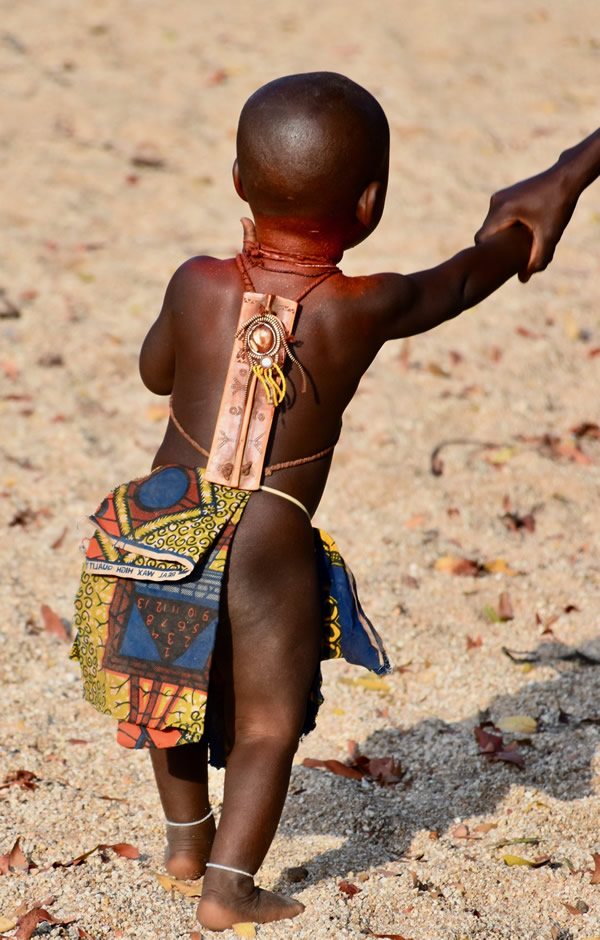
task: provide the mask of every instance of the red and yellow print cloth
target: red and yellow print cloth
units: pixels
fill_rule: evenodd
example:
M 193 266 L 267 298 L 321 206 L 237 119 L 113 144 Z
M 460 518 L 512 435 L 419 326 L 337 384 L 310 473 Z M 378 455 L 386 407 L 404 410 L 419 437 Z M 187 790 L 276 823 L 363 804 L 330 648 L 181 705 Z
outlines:
M 75 603 L 76 635 L 70 656 L 81 665 L 84 697 L 101 712 L 118 719 L 118 742 L 127 747 L 165 747 L 200 741 L 206 734 L 211 748 L 211 760 L 221 767 L 226 756 L 220 734 L 207 727 L 206 716 L 211 660 L 217 631 L 221 590 L 231 539 L 251 493 L 206 481 L 202 469 L 173 465 L 158 468 L 146 477 L 120 485 L 102 503 L 91 519 L 96 528 L 86 550 L 86 559 Z M 353 577 L 329 534 L 314 528 L 315 546 L 323 599 L 322 659 L 343 658 L 380 674 L 389 671 L 389 664 L 380 638 L 361 608 Z M 305 733 L 312 729 L 321 698 L 317 681 L 309 703 Z

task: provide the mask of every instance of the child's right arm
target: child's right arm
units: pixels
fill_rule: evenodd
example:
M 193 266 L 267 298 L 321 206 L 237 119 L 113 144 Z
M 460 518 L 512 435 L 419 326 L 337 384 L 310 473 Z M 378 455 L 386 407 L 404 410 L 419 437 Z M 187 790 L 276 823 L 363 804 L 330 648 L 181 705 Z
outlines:
M 433 268 L 409 275 L 382 274 L 376 277 L 376 290 L 382 302 L 380 308 L 383 333 L 381 341 L 404 337 L 424 332 L 456 316 L 463 311 L 477 304 L 496 290 L 526 265 L 530 249 L 531 235 L 525 227 L 517 225 L 494 236 L 485 242 L 462 251 L 447 261 Z

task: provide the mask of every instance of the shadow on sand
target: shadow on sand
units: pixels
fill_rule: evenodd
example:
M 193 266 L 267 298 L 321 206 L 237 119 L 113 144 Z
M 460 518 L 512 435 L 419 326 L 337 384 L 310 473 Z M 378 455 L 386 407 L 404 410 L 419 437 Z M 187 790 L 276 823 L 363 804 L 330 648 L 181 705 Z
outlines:
M 361 752 L 371 757 L 392 755 L 399 759 L 406 772 L 402 782 L 391 787 L 351 780 L 299 766 L 295 767 L 281 827 L 284 834 L 338 835 L 346 840 L 337 848 L 306 858 L 296 857 L 292 864 L 305 866 L 310 872 L 304 886 L 334 874 L 339 877 L 401 859 L 410 848 L 414 835 L 422 830 L 436 830 L 441 836 L 460 819 L 492 815 L 513 786 L 536 792 L 530 799 L 543 800 L 544 795 L 563 801 L 577 800 L 592 794 L 592 759 L 600 741 L 600 665 L 577 657 L 576 651 L 554 644 L 542 644 L 534 655 L 554 666 L 557 676 L 550 681 L 528 683 L 517 695 L 499 695 L 487 704 L 484 711 L 454 723 L 431 718 L 407 728 L 385 728 L 374 733 L 358 744 Z M 523 769 L 500 762 L 489 762 L 479 754 L 472 729 L 482 721 L 520 713 L 536 716 L 539 732 L 519 745 L 526 765 Z M 275 890 L 289 890 L 289 884 L 282 879 Z M 565 652 L 575 658 L 556 658 Z M 590 833 L 590 845 L 598 833 Z M 322 758 L 338 755 L 313 754 Z

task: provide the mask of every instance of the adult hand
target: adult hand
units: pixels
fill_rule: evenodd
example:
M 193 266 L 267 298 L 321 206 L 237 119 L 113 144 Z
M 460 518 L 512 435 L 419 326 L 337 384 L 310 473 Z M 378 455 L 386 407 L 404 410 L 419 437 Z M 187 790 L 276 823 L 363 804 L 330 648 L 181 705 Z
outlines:
M 520 222 L 529 229 L 532 235 L 531 251 L 526 268 L 518 273 L 522 282 L 528 281 L 532 274 L 544 270 L 552 259 L 556 247 L 577 203 L 577 197 L 567 185 L 560 167 L 555 166 L 543 172 L 499 191 L 492 196 L 487 217 L 475 237 L 476 243 L 481 243 L 496 233 Z

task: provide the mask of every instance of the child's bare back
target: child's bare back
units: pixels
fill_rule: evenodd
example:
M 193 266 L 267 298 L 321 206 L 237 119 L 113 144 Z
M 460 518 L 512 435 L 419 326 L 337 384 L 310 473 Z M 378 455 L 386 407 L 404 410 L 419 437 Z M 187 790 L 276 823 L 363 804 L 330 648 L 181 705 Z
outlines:
M 285 77 L 258 90 L 244 107 L 240 122 L 233 182 L 240 196 L 249 202 L 255 222 L 246 221 L 242 259 L 192 258 L 175 273 L 167 289 L 163 309 L 144 342 L 139 363 L 143 380 L 154 393 L 172 396 L 172 415 L 153 467 L 193 468 L 194 474 L 220 446 L 215 430 L 221 409 L 229 404 L 228 372 L 243 299 L 248 291 L 301 301 L 280 378 L 272 378 L 270 366 L 253 370 L 261 381 L 274 381 L 286 400 L 274 410 L 262 485 L 248 494 L 227 486 L 210 491 L 215 499 L 239 496 L 241 507 L 231 511 L 235 524 L 221 549 L 226 552 L 206 710 L 206 733 L 193 743 L 165 746 L 156 725 L 151 754 L 168 826 L 167 868 L 180 877 L 206 876 L 197 917 L 206 928 L 224 929 L 244 919 L 261 922 L 294 916 L 303 909 L 298 902 L 257 890 L 253 881 L 275 833 L 286 794 L 293 756 L 301 733 L 309 728 L 318 704 L 319 663 L 323 646 L 323 547 L 310 522 L 324 488 L 344 411 L 369 365 L 385 341 L 428 330 L 482 300 L 527 264 L 531 237 L 523 226 L 515 226 L 431 269 L 411 275 L 388 274 L 346 278 L 337 266 L 344 252 L 370 235 L 381 218 L 387 188 L 389 132 L 384 112 L 370 94 L 347 79 L 327 72 Z M 208 801 L 207 741 L 217 727 L 227 764 L 223 808 L 216 835 Z M 347 589 L 365 643 L 379 643 L 355 598 L 350 577 Z M 345 624 L 330 620 L 329 627 L 343 633 Z

